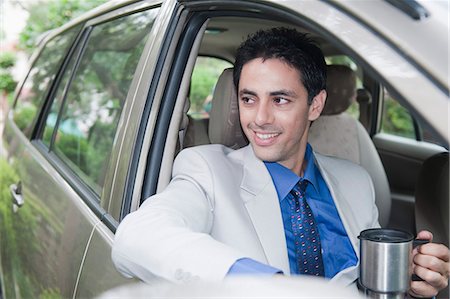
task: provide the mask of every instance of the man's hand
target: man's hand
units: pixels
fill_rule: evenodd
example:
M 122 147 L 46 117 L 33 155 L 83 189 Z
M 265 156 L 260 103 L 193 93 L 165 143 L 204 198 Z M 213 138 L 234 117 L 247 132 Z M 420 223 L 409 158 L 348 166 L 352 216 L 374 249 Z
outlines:
M 417 238 L 430 240 L 430 243 L 416 247 L 413 252 L 413 272 L 425 281 L 412 281 L 409 293 L 415 297 L 432 297 L 437 295 L 439 291 L 447 287 L 448 283 L 450 268 L 450 253 L 449 248 L 442 244 L 431 243 L 433 236 L 431 232 L 427 231 L 422 231 L 418 233 Z

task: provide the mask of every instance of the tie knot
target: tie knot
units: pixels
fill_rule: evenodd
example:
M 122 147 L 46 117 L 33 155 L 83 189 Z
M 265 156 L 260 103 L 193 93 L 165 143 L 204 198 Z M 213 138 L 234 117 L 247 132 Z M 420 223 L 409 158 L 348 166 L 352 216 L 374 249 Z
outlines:
M 308 182 L 307 180 L 301 179 L 297 184 L 299 191 L 303 193 L 305 192 Z
M 301 195 L 302 197 L 305 193 L 308 182 L 309 181 L 301 179 L 294 187 L 291 191 L 291 195 L 292 194 L 297 197 Z

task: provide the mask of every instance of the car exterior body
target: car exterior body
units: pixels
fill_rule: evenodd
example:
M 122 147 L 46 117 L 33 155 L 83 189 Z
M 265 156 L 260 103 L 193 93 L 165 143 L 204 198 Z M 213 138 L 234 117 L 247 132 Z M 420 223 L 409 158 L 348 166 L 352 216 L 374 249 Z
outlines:
M 449 139 L 448 132 L 449 90 L 448 81 L 448 4 L 421 2 L 411 11 L 394 6 L 390 1 L 235 1 L 220 0 L 165 1 L 147 0 L 143 1 L 112 1 L 95 9 L 48 34 L 39 45 L 30 61 L 30 72 L 18 86 L 14 103 L 7 115 L 4 130 L 5 156 L 14 170 L 3 217 L 6 224 L 1 231 L 1 285 L 4 298 L 34 298 L 49 296 L 69 298 L 89 298 L 131 281 L 119 274 L 112 264 L 110 253 L 115 231 L 123 217 L 137 209 L 146 198 L 162 190 L 169 183 L 173 160 L 182 145 L 179 140 L 185 101 L 192 97 L 197 56 L 211 57 L 221 61 L 221 65 L 232 64 L 235 49 L 248 34 L 262 28 L 285 25 L 307 32 L 317 39 L 327 57 L 345 57 L 359 74 L 361 84 L 372 93 L 372 102 L 366 127 L 384 164 L 392 193 L 392 208 L 389 225 L 414 232 L 414 185 L 422 162 L 434 154 L 447 151 Z M 411 131 L 397 135 L 386 127 L 384 106 L 389 94 L 411 117 Z

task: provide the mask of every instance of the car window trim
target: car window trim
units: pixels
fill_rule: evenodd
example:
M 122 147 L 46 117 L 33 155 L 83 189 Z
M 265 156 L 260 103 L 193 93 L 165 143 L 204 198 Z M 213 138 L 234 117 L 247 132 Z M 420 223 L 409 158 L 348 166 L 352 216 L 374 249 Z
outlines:
M 53 151 L 54 144 L 58 131 L 59 125 L 66 103 L 67 95 L 70 88 L 73 80 L 76 74 L 80 63 L 86 48 L 87 42 L 89 38 L 92 31 L 92 26 L 84 29 L 78 44 L 71 58 L 75 59 L 72 71 L 66 85 L 63 90 L 62 95 L 61 105 L 58 113 L 57 118 L 50 142 L 49 147 L 49 151 Z M 54 101 L 54 97 L 57 91 L 59 85 L 54 87 L 52 94 L 52 97 L 47 108 L 46 114 L 43 119 L 47 119 L 49 113 L 52 105 Z M 60 73 L 59 80 L 60 82 L 71 60 L 67 60 L 64 70 Z M 41 124 L 42 125 L 41 132 L 41 139 L 45 126 L 44 121 L 42 121 Z
M 63 33 L 74 28 L 79 27 L 78 32 L 70 45 L 64 58 L 61 62 L 54 79 L 48 88 L 44 103 L 42 108 L 38 114 L 36 125 L 35 125 L 30 139 L 42 139 L 43 133 L 45 126 L 47 117 L 50 112 L 51 105 L 53 104 L 55 94 L 61 82 L 62 77 L 65 72 L 72 57 L 77 54 L 77 45 L 79 41 L 83 38 L 83 24 L 79 24 L 71 27 L 55 36 L 59 36 Z M 58 124 L 59 119 L 58 118 L 55 124 L 55 130 Z
M 91 26 L 93 27 L 107 22 L 111 22 L 117 19 L 128 16 L 132 14 L 138 13 L 144 11 L 159 7 L 161 6 L 161 0 L 154 0 L 150 2 L 148 0 L 145 2 L 141 2 L 128 4 L 124 6 L 117 8 L 104 14 L 100 15 L 88 20 L 86 23 L 86 27 Z
M 174 8 L 169 22 L 169 26 L 165 29 L 165 34 L 153 75 L 151 84 L 146 98 L 141 120 L 136 137 L 136 141 L 129 168 L 127 175 L 122 205 L 119 217 L 120 222 L 126 215 L 130 213 L 133 199 L 133 193 L 135 185 L 136 176 L 139 164 L 139 159 L 144 141 L 148 120 L 149 120 L 153 105 L 153 101 L 157 91 L 160 80 L 165 64 L 170 47 L 173 42 L 172 38 L 175 34 L 178 25 L 178 16 L 181 5 L 177 3 Z M 152 140 L 149 151 L 145 173 L 144 175 L 142 188 L 140 194 L 142 199 L 142 194 L 145 194 L 145 188 L 147 180 L 151 180 L 154 178 L 146 178 L 147 171 L 152 154 L 152 145 L 155 140 Z M 154 132 L 156 135 L 156 127 Z M 155 78 L 159 78 L 156 81 Z

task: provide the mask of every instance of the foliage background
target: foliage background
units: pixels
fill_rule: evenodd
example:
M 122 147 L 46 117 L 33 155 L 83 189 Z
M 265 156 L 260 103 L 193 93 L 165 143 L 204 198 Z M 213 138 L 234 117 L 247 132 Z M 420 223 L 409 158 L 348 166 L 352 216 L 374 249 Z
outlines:
M 13 52 L 9 52 L 4 52 L 0 53 L 0 93 L 4 93 L 6 96 L 12 93 L 16 87 L 17 83 L 14 79 L 11 70 L 16 62 L 16 56 Z
M 27 23 L 19 37 L 19 47 L 29 53 L 31 53 L 40 37 L 46 32 L 50 30 L 61 26 L 69 21 L 85 12 L 108 1 L 106 0 L 54 0 L 44 1 L 40 0 L 35 2 L 28 1 L 23 3 L 30 14 Z

